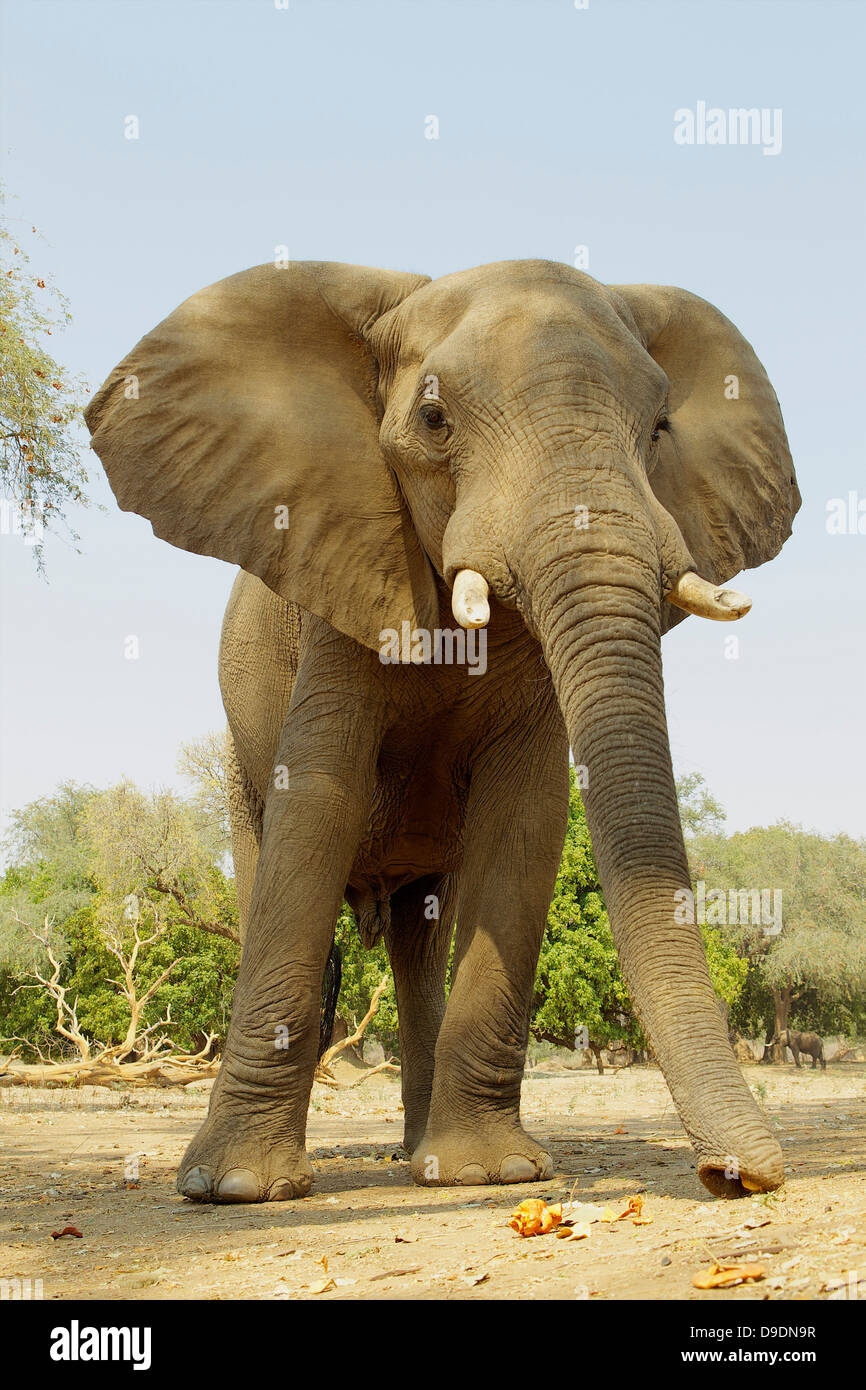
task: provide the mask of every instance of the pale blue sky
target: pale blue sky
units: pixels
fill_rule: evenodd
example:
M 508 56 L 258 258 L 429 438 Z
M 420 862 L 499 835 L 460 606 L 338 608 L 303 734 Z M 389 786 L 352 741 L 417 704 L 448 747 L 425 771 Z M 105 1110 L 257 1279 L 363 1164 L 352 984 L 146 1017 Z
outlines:
M 137 339 L 193 290 L 289 247 L 292 258 L 330 259 L 440 274 L 492 260 L 527 256 L 572 261 L 576 244 L 589 246 L 589 272 L 602 280 L 677 283 L 717 303 L 755 344 L 779 395 L 805 500 L 792 538 L 777 561 L 742 578 L 755 607 L 739 628 L 740 659 L 725 659 L 727 628 L 690 618 L 665 640 L 665 668 L 672 743 L 678 770 L 702 770 L 737 828 L 785 817 L 829 831 L 866 834 L 863 791 L 866 535 L 827 535 L 826 503 L 855 489 L 866 498 L 862 409 L 864 390 L 863 83 L 864 8 L 854 1 L 593 0 L 580 12 L 570 0 L 425 0 L 421 3 L 292 0 L 287 12 L 264 0 L 2 0 L 2 176 L 22 215 L 45 234 L 44 263 L 73 302 L 74 326 L 55 342 L 58 356 L 96 386 Z M 95 493 L 109 509 L 78 516 L 84 554 L 48 543 L 49 584 L 38 578 L 20 538 L 2 536 L 2 807 L 6 812 L 72 778 L 104 785 L 127 773 L 143 785 L 174 782 L 177 744 L 223 722 L 215 669 L 221 614 L 235 571 L 220 562 L 184 554 L 155 539 L 147 522 L 118 511 L 94 461 Z M 673 139 L 675 110 L 708 106 L 782 108 L 782 152 L 770 158 L 755 146 L 679 146 Z M 140 140 L 124 139 L 124 117 L 140 118 Z M 140 638 L 140 660 L 123 659 L 128 634 Z M 425 140 L 425 117 L 439 117 L 440 139 Z

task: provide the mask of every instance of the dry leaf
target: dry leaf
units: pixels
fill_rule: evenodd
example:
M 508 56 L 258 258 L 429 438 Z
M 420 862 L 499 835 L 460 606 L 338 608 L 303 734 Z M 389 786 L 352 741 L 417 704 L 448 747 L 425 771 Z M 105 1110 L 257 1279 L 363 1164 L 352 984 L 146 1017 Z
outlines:
M 609 1210 L 588 1203 L 579 1203 L 568 1206 L 563 1222 L 573 1225 L 578 1224 L 591 1224 L 609 1219 L 604 1213 Z
M 547 1234 L 562 1222 L 562 1203 L 549 1206 L 542 1199 L 531 1198 L 523 1201 L 511 1214 L 507 1224 L 522 1237 Z
M 764 1278 L 765 1270 L 763 1265 L 731 1265 L 714 1262 L 712 1269 L 707 1272 L 699 1272 L 693 1276 L 692 1283 L 696 1288 L 703 1289 L 730 1288 L 743 1283 L 757 1281 Z
M 623 1220 L 630 1216 L 640 1217 L 644 1201 L 643 1196 L 636 1195 L 629 1198 L 627 1206 L 619 1215 L 615 1220 Z
M 589 1238 L 591 1229 L 589 1222 L 574 1226 L 561 1226 L 556 1232 L 556 1238 L 566 1240 L 579 1240 Z
M 317 1295 L 337 1287 L 335 1280 L 331 1277 L 327 1277 L 310 1286 L 310 1292 Z

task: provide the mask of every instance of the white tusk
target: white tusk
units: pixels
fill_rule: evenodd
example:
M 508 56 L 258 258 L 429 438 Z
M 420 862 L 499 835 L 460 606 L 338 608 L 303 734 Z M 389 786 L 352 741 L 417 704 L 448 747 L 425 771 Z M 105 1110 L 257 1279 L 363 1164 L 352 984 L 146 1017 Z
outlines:
M 462 628 L 474 629 L 486 626 L 490 617 L 490 609 L 488 601 L 489 585 L 482 575 L 472 569 L 461 569 L 455 576 L 452 595 L 452 611 L 455 619 Z
M 667 596 L 667 600 L 687 612 L 698 616 L 720 621 L 732 621 L 743 617 L 750 609 L 752 604 L 748 596 L 738 591 L 713 585 L 694 572 L 690 571 L 683 574 Z

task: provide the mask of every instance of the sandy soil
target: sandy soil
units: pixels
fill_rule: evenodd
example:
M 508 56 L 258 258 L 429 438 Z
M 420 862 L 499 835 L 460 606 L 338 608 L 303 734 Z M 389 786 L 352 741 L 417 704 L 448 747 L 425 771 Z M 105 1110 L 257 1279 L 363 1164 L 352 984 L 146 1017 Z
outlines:
M 419 1189 L 412 1186 L 402 1149 L 398 1080 L 381 1073 L 359 1088 L 335 1091 L 316 1086 L 307 1138 L 317 1178 L 312 1195 L 299 1202 L 247 1207 L 197 1206 L 181 1200 L 174 1191 L 175 1165 L 205 1113 L 210 1082 L 189 1090 L 0 1089 L 0 1278 L 41 1279 L 44 1299 L 322 1298 L 327 1299 L 824 1299 L 866 1295 L 866 1065 L 842 1065 L 819 1071 L 747 1066 L 746 1078 L 775 1126 L 787 1157 L 788 1179 L 781 1193 L 733 1202 L 714 1201 L 696 1182 L 693 1159 L 659 1071 L 638 1067 L 599 1077 L 594 1071 L 532 1070 L 523 1087 L 526 1127 L 549 1144 L 557 1167 L 553 1180 L 520 1188 Z M 589 1240 L 521 1239 L 506 1224 L 510 1210 L 526 1196 L 566 1199 L 576 1179 L 575 1199 L 623 1209 L 629 1197 L 642 1192 L 652 1224 L 593 1225 Z M 763 1264 L 765 1280 L 727 1292 L 699 1292 L 690 1279 L 713 1258 Z M 51 1237 L 69 1223 L 83 1236 Z M 326 1292 L 314 1292 L 328 1276 L 336 1282 Z

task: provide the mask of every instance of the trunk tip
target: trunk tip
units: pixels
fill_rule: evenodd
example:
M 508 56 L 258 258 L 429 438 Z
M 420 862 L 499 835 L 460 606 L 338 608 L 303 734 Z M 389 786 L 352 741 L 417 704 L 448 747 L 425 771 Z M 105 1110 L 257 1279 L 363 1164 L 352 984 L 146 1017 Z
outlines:
M 735 1199 L 778 1189 L 784 1181 L 784 1164 L 780 1147 L 774 1141 L 772 1153 L 759 1164 L 741 1168 L 733 1155 L 703 1159 L 698 1164 L 698 1176 L 704 1187 L 714 1196 L 725 1199 Z

